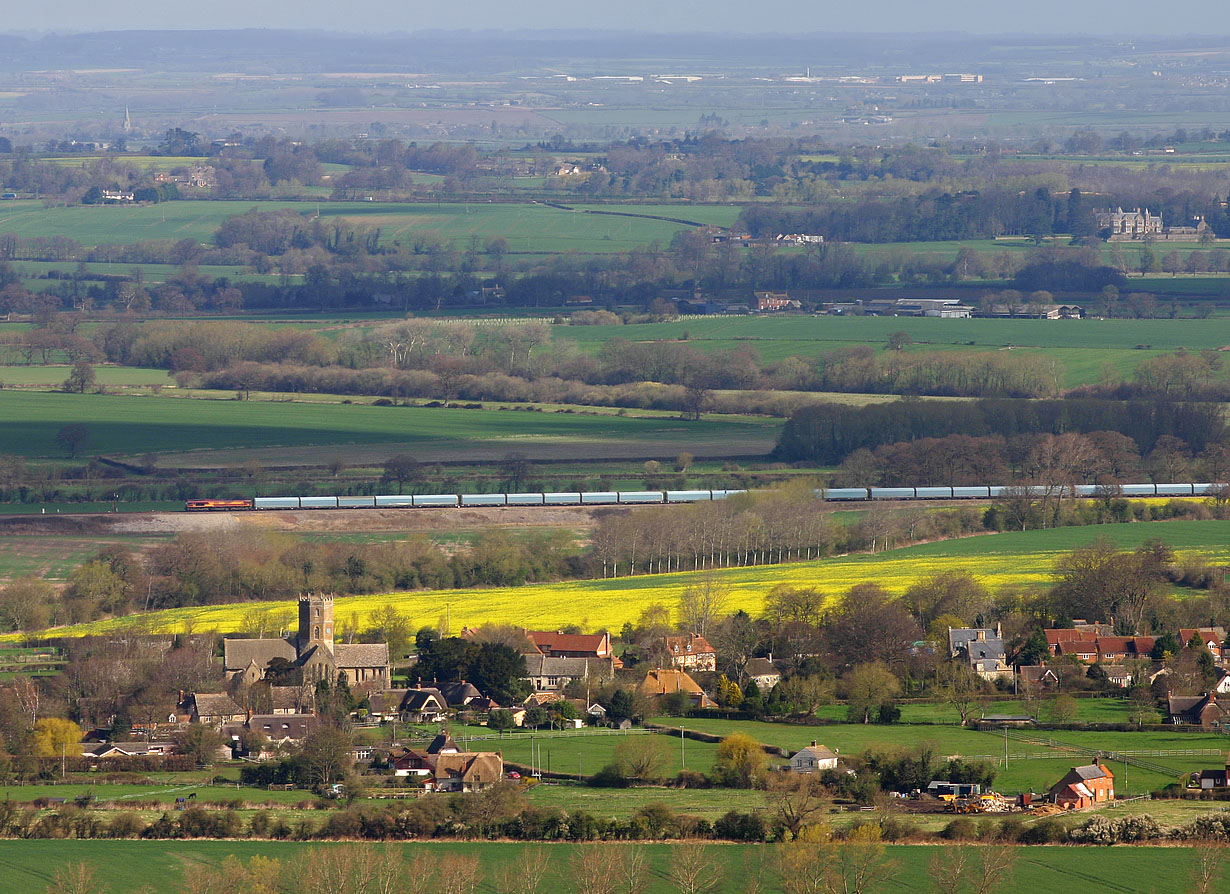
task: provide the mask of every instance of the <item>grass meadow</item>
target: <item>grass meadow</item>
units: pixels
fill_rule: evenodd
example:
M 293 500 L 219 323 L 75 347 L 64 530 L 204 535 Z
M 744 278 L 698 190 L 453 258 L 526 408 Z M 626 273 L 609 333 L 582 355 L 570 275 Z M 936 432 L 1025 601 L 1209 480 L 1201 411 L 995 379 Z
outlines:
M 682 341 L 698 349 L 715 352 L 754 350 L 764 361 L 777 362 L 791 356 L 813 358 L 826 352 L 863 345 L 883 347 L 891 333 L 906 331 L 914 341 L 905 351 L 1008 351 L 1039 355 L 1062 364 L 1062 385 L 1070 387 L 1099 382 L 1108 368 L 1128 379 L 1142 360 L 1183 347 L 1190 350 L 1219 349 L 1230 344 L 1230 317 L 1205 320 L 1085 320 L 1057 321 L 990 319 L 948 320 L 909 317 L 737 316 L 726 318 L 682 319 L 664 323 L 570 328 L 554 333 L 557 340 L 571 340 L 585 351 L 596 353 L 610 337 L 638 341 Z
M 255 841 L 112 841 L 106 840 L 6 840 L 3 847 L 0 894 L 42 894 L 63 866 L 84 862 L 96 871 L 95 894 L 117 894 L 144 891 L 176 892 L 190 890 L 195 870 L 220 866 L 228 855 L 244 859 L 260 856 L 292 863 L 311 847 L 347 847 L 337 843 L 314 844 Z M 1189 894 L 1190 878 L 1196 863 L 1193 851 L 1182 847 L 1128 847 L 1100 848 L 1020 847 L 1013 872 L 997 890 L 1003 894 L 1034 894 L 1039 891 L 1080 891 L 1086 894 Z M 768 892 L 780 892 L 775 870 L 776 845 L 714 844 L 709 854 L 720 880 L 713 894 L 741 894 L 754 875 Z M 477 856 L 484 877 L 476 890 L 488 894 L 502 892 L 498 872 L 521 854 L 527 845 L 511 843 L 446 842 L 405 842 L 392 844 L 407 856 L 461 854 Z M 890 881 L 864 894 L 919 893 L 934 891 L 926 870 L 931 860 L 944 851 L 938 845 L 889 846 L 886 851 L 895 869 Z M 561 843 L 541 845 L 550 856 L 549 890 L 570 894 L 579 890 L 574 883 L 579 845 Z M 645 894 L 665 894 L 678 890 L 669 880 L 671 846 L 667 844 L 644 845 L 652 875 Z
M 834 598 L 858 583 L 872 581 L 898 594 L 919 578 L 942 571 L 967 570 L 991 588 L 1044 586 L 1050 579 L 1050 571 L 1059 554 L 1103 536 L 1126 548 L 1153 538 L 1162 538 L 1182 554 L 1201 554 L 1220 564 L 1230 562 L 1230 522 L 1184 520 L 989 534 L 891 550 L 877 554 L 836 557 L 806 562 L 717 570 L 527 585 L 518 587 L 378 594 L 339 598 L 337 612 L 364 616 L 385 604 L 395 606 L 416 624 L 446 621 L 454 631 L 463 625 L 508 624 L 548 630 L 576 623 L 586 629 L 619 629 L 625 621 L 635 621 L 649 604 L 675 605 L 682 591 L 712 573 L 730 589 L 725 611 L 742 609 L 757 615 L 762 609 L 765 594 L 775 585 L 815 587 Z M 95 622 L 62 629 L 60 634 L 85 635 L 132 628 L 156 632 L 215 631 L 224 633 L 240 631 L 246 614 L 256 609 L 280 618 L 293 608 L 291 602 L 246 603 L 174 609 Z

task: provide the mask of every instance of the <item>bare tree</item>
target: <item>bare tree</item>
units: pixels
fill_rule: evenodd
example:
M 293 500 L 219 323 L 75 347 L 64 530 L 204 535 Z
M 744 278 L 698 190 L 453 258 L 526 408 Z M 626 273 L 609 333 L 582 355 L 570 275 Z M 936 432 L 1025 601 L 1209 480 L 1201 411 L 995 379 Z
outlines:
M 1190 886 L 1189 891 L 1193 894 L 1209 894 L 1214 891 L 1223 890 L 1220 886 L 1220 881 L 1224 872 L 1224 864 L 1229 850 L 1224 841 L 1205 837 L 1195 842 L 1193 848 L 1194 865 L 1189 877 Z
M 454 853 L 443 856 L 439 863 L 437 891 L 441 894 L 474 894 L 482 878 L 478 857 Z
M 939 672 L 940 690 L 945 702 L 957 710 L 960 717 L 961 726 L 965 725 L 974 712 L 985 705 L 987 701 L 984 682 L 966 663 L 953 661 L 942 665 Z
M 673 846 L 671 850 L 671 865 L 667 876 L 674 889 L 681 894 L 704 894 L 715 889 L 721 880 L 711 852 L 712 848 L 699 840 L 688 840 Z
M 722 615 L 730 596 L 730 587 L 712 574 L 704 574 L 697 583 L 684 589 L 679 598 L 679 620 L 686 630 L 703 636 L 707 635 L 710 624 Z
M 661 735 L 645 735 L 629 736 L 617 745 L 613 755 L 616 763 L 627 777 L 641 781 L 649 781 L 659 778 L 669 758 L 668 746 Z
M 515 860 L 503 864 L 498 872 L 495 880 L 497 889 L 508 894 L 540 894 L 550 868 L 550 854 L 548 849 L 542 846 L 526 845 L 520 852 Z
M 928 874 L 937 894 L 962 894 L 966 886 L 970 856 L 970 849 L 967 845 L 957 844 L 936 850 L 928 865 Z
M 574 889 L 579 894 L 616 894 L 618 888 L 619 854 L 612 844 L 594 842 L 577 847 L 570 862 Z
M 648 886 L 650 879 L 650 873 L 646 851 L 639 845 L 618 845 L 620 860 L 618 871 L 619 885 L 616 889 L 622 894 L 641 894 Z
M 988 894 L 1000 888 L 1008 885 L 1019 854 L 1017 848 L 1011 845 L 1001 844 L 999 845 L 985 845 L 979 849 L 979 857 L 977 870 L 972 879 L 970 894 Z
M 97 894 L 99 886 L 93 868 L 86 862 L 82 861 L 69 864 L 60 869 L 55 875 L 51 884 L 46 888 L 47 894 Z
M 805 825 L 814 818 L 820 815 L 825 808 L 824 796 L 827 792 L 816 774 L 783 773 L 771 776 L 765 794 L 766 804 L 770 814 L 793 838 L 797 838 Z

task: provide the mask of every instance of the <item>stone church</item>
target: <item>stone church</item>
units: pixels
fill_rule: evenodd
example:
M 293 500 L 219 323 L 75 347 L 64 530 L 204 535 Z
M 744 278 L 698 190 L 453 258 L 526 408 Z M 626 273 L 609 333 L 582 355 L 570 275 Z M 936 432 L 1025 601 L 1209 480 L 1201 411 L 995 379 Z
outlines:
M 334 643 L 334 599 L 332 595 L 314 594 L 299 598 L 297 634 L 283 639 L 224 639 L 224 667 L 228 685 L 249 685 L 263 679 L 269 662 L 276 658 L 282 658 L 302 669 L 305 682 L 336 681 L 343 672 L 349 685 L 366 689 L 386 689 L 392 684 L 388 643 Z

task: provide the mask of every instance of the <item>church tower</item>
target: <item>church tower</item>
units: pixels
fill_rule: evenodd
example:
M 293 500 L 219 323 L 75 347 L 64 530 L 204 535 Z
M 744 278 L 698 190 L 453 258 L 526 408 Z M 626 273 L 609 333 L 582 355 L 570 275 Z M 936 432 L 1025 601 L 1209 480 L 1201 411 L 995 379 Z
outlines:
M 132 124 L 129 107 L 125 105 L 124 120 L 123 118 L 122 131 L 126 134 L 131 133 L 132 129 Z
M 299 598 L 298 648 L 301 654 L 315 645 L 321 645 L 331 653 L 333 652 L 334 622 L 333 595 L 318 594 L 304 595 Z

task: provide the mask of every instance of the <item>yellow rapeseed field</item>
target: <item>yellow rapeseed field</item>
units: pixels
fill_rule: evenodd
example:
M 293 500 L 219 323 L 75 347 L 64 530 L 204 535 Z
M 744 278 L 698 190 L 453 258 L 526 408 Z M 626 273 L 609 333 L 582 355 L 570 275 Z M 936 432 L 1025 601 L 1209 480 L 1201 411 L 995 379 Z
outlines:
M 391 603 L 418 626 L 446 620 L 451 631 L 495 622 L 548 630 L 576 624 L 586 629 L 619 629 L 625 621 L 635 621 L 645 607 L 657 603 L 674 608 L 681 592 L 710 572 L 729 588 L 728 611 L 743 609 L 754 615 L 762 609 L 765 594 L 777 584 L 815 588 L 835 598 L 856 584 L 873 582 L 898 595 L 918 579 L 942 571 L 968 571 L 992 589 L 1046 586 L 1058 555 L 1104 535 L 1129 548 L 1154 537 L 1169 541 L 1184 554 L 1200 554 L 1222 564 L 1230 562 L 1230 521 L 1175 521 L 1086 527 L 983 535 L 893 550 L 876 555 L 857 555 L 786 564 L 610 579 L 526 585 L 518 587 L 416 592 L 340 597 L 335 604 L 339 626 L 356 613 L 362 630 L 371 611 Z M 250 629 L 253 613 L 266 613 L 276 626 L 292 627 L 294 606 L 290 601 L 175 609 L 74 626 L 57 631 L 60 635 L 86 635 L 125 629 L 162 633 L 214 631 L 224 633 Z

